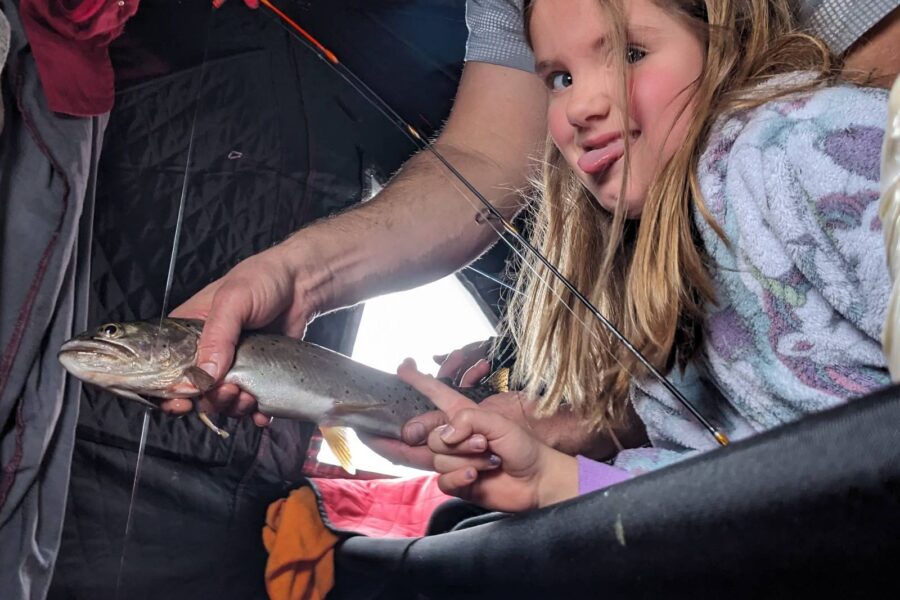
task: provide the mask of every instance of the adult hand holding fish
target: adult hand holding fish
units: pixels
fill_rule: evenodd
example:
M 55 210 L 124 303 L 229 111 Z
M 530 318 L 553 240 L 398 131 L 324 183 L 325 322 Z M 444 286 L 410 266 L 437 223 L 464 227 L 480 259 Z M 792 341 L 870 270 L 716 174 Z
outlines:
M 243 329 L 273 328 L 291 337 L 301 338 L 309 321 L 317 314 L 317 300 L 322 294 L 302 286 L 316 277 L 299 277 L 290 258 L 291 252 L 298 252 L 285 243 L 248 258 L 234 267 L 226 277 L 214 281 L 172 312 L 172 317 L 204 319 L 205 324 L 198 343 L 197 365 L 217 381 L 221 381 L 233 362 L 236 345 Z M 256 398 L 232 384 L 224 383 L 206 392 L 200 402 L 204 410 L 236 416 L 252 414 L 255 425 L 264 426 L 271 422 L 269 417 L 257 411 Z M 185 399 L 174 399 L 163 402 L 160 406 L 165 411 L 177 414 L 188 413 L 192 408 L 192 401 Z
M 434 469 L 440 473 L 439 486 L 446 493 L 457 496 L 494 510 L 517 512 L 542 507 L 576 496 L 578 492 L 578 465 L 576 459 L 546 445 L 517 423 L 493 411 L 486 410 L 432 377 L 418 372 L 413 361 L 408 359 L 397 369 L 400 378 L 426 396 L 448 416 L 448 424 L 433 430 L 428 437 L 428 447 L 434 454 Z

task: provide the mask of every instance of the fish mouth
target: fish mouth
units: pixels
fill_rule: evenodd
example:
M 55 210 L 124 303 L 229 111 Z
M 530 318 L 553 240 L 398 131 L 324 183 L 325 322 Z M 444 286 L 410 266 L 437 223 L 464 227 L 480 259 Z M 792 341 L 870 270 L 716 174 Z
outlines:
M 85 353 L 98 354 L 114 358 L 122 358 L 123 353 L 135 359 L 140 358 L 137 352 L 126 345 L 109 340 L 101 340 L 91 339 L 87 340 L 79 339 L 75 339 L 64 342 L 56 355 L 60 358 L 67 354 Z

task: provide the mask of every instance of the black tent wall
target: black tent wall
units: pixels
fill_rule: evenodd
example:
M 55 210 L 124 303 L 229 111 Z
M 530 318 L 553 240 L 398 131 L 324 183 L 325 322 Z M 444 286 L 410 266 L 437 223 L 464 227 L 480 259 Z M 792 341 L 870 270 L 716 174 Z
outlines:
M 172 290 L 171 309 L 245 257 L 273 245 L 304 224 L 358 203 L 368 192 L 368 172 L 386 179 L 415 148 L 363 99 L 263 11 L 253 12 L 230 0 L 210 21 L 210 3 L 145 0 L 113 50 L 118 90 L 101 157 L 92 256 L 91 323 L 160 315 L 194 111 L 198 108 L 183 231 Z M 221 418 L 219 423 L 233 435 L 223 441 L 192 417 L 176 418 L 153 412 L 128 546 L 123 541 L 143 412 L 138 405 L 85 387 L 81 405 L 63 537 L 50 596 L 51 600 L 265 598 L 262 576 L 266 556 L 260 539 L 266 506 L 298 483 L 312 426 L 281 421 L 262 431 L 248 422 Z M 420 1 L 368 3 L 334 0 L 325 3 L 281 2 L 355 68 L 375 64 L 374 84 L 425 130 L 445 118 L 460 69 L 465 35 L 462 1 L 429 3 Z M 307 338 L 344 351 L 346 312 L 314 322 Z M 415 32 L 416 40 L 405 39 L 404 27 Z
M 413 542 L 352 537 L 339 547 L 336 598 L 429 598 L 702 597 L 868 596 L 893 587 L 892 569 L 900 550 L 900 393 L 894 388 L 844 407 L 611 489 L 528 515 L 505 518 Z M 405 140 L 306 50 L 301 50 L 273 20 L 247 13 L 237 0 L 228 1 L 212 25 L 207 65 L 201 69 L 208 3 L 145 0 L 114 53 L 120 86 L 101 165 L 93 257 L 93 321 L 153 316 L 160 308 L 195 99 L 202 84 L 185 225 L 172 299 L 176 305 L 241 259 L 272 244 L 303 223 L 358 202 L 364 195 L 367 168 L 385 177 L 413 150 Z M 221 421 L 235 435 L 223 442 L 193 420 L 154 414 L 129 547 L 122 540 L 142 412 L 132 404 L 88 391 L 83 398 L 64 535 L 51 599 L 113 599 L 120 565 L 124 568 L 118 598 L 264 599 L 260 529 L 266 504 L 297 484 L 309 427 L 282 423 L 262 432 L 245 422 Z M 417 126 L 438 125 L 449 107 L 463 46 L 462 1 L 331 1 L 282 3 Z M 313 328 L 312 338 L 339 347 L 343 328 L 341 321 Z

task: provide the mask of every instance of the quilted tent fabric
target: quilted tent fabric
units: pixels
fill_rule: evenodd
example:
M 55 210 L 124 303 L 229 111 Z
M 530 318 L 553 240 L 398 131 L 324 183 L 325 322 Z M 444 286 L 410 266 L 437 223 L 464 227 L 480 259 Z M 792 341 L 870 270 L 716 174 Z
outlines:
M 195 108 L 197 112 L 183 227 L 169 308 L 174 307 L 243 258 L 275 244 L 301 225 L 356 204 L 368 196 L 371 177 L 384 181 L 414 150 L 410 142 L 318 58 L 293 40 L 273 19 L 228 2 L 210 22 L 207 4 L 146 0 L 112 51 L 119 85 L 101 158 L 92 254 L 91 324 L 160 314 Z M 123 540 L 144 408 L 86 387 L 82 396 L 64 530 L 50 599 L 266 598 L 262 575 L 266 559 L 260 534 L 267 505 L 298 484 L 312 425 L 278 420 L 263 431 L 246 421 L 219 418 L 217 423 L 233 435 L 221 440 L 192 417 L 176 418 L 152 412 L 130 538 Z M 374 83 L 415 118 L 439 124 L 449 108 L 464 48 L 463 2 L 362 3 L 344 0 L 331 3 L 286 2 L 309 27 L 331 32 L 327 43 L 354 64 L 395 53 L 393 67 L 377 66 L 377 73 L 396 72 L 396 79 Z M 404 47 L 412 42 L 385 33 L 424 22 L 423 14 L 452 41 L 435 36 L 420 43 L 440 44 L 441 56 Z M 347 351 L 346 311 L 315 321 L 306 338 Z M 411 101 L 409 77 L 430 88 Z M 376 52 L 366 34 L 385 42 Z

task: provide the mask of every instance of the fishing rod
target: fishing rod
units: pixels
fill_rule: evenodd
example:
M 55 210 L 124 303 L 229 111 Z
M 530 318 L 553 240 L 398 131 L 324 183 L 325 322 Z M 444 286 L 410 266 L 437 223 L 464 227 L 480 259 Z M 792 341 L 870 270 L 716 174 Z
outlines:
M 535 247 L 515 227 L 489 200 L 412 125 L 405 120 L 374 91 L 341 62 L 336 54 L 330 50 L 269 0 L 260 0 L 260 4 L 277 17 L 281 25 L 329 65 L 336 73 L 365 98 L 397 128 L 407 136 L 415 145 L 431 154 L 482 204 L 488 215 L 484 220 L 497 232 L 499 236 L 517 255 L 524 258 L 519 250 L 503 233 L 509 234 L 525 248 L 529 254 L 542 263 L 550 272 L 595 318 L 599 320 L 609 333 L 625 347 L 658 382 L 666 388 L 709 432 L 719 445 L 726 446 L 729 442 L 728 437 L 705 417 L 618 329 L 590 300 L 586 297 Z M 494 219 L 502 226 L 502 232 L 491 224 Z

